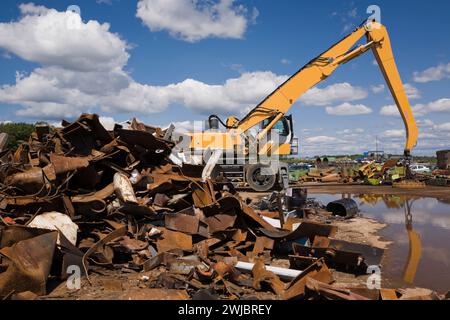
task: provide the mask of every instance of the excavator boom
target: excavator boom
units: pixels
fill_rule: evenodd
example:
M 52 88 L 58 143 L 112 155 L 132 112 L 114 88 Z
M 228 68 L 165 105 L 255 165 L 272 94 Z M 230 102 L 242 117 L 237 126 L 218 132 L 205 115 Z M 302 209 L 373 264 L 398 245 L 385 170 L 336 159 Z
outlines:
M 312 60 L 275 90 L 241 120 L 231 117 L 227 121 L 227 126 L 245 132 L 268 118 L 272 120 L 257 137 L 262 137 L 285 115 L 295 102 L 309 89 L 327 78 L 341 65 L 350 61 L 371 49 L 373 52 L 395 102 L 405 124 L 406 132 L 405 156 L 409 156 L 412 149 L 416 145 L 418 134 L 418 129 L 407 98 L 394 58 L 388 33 L 386 27 L 377 22 L 366 22 L 349 35 L 340 41 L 316 58 Z M 352 47 L 366 35 L 367 43 L 354 48 Z

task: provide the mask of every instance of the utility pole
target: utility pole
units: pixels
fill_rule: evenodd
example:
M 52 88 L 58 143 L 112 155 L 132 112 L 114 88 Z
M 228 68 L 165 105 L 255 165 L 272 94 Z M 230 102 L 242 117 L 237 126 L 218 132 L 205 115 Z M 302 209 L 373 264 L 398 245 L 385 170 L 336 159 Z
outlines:
M 376 153 L 378 156 L 378 136 L 376 136 Z

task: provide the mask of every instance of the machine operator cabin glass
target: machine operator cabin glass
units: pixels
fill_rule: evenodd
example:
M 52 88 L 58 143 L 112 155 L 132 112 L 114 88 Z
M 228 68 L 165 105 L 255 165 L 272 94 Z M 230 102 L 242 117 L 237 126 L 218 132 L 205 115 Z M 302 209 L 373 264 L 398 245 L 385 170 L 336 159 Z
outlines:
M 273 126 L 272 130 L 277 130 L 280 136 L 285 136 L 289 135 L 289 125 L 287 119 L 284 117 L 283 117 Z M 262 125 L 262 129 L 266 128 L 272 121 L 273 119 L 273 117 L 263 121 Z

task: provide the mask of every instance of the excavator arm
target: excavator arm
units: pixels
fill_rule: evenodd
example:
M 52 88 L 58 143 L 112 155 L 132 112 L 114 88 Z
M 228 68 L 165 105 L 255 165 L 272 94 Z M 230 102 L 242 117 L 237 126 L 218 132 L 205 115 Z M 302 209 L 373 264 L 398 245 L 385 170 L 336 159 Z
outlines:
M 340 41 L 316 58 L 312 60 L 275 90 L 241 120 L 231 117 L 227 121 L 226 126 L 245 132 L 256 125 L 267 119 L 271 119 L 270 123 L 259 134 L 257 138 L 263 137 L 288 111 L 295 102 L 309 89 L 327 78 L 341 65 L 350 61 L 371 49 L 374 54 L 404 122 L 406 130 L 405 156 L 409 157 L 411 151 L 417 142 L 418 130 L 395 62 L 387 29 L 378 22 L 369 22 L 362 25 L 349 35 Z M 354 48 L 355 44 L 366 35 L 367 43 Z

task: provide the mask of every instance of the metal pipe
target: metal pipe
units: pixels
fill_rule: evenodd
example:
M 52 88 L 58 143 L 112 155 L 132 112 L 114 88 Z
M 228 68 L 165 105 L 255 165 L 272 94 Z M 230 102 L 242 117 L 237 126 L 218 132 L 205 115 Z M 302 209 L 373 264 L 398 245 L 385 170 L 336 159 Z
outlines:
M 272 272 L 281 278 L 287 280 L 292 280 L 299 276 L 302 272 L 303 271 L 283 268 L 270 266 L 265 266 L 266 270 Z M 243 271 L 251 272 L 254 266 L 254 263 L 250 263 L 238 261 L 235 267 L 240 270 Z

